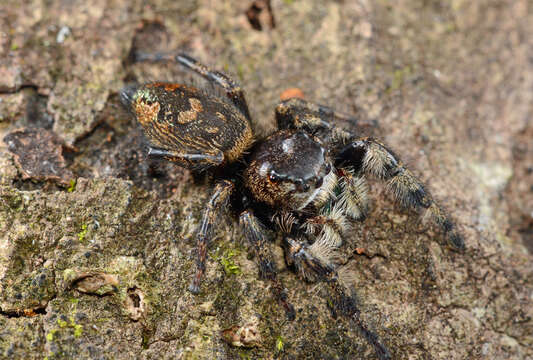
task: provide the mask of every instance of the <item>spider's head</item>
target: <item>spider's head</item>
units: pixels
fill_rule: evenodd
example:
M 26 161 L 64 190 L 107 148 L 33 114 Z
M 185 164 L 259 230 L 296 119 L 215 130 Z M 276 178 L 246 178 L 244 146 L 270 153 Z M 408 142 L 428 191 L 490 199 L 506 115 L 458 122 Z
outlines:
M 324 181 L 331 172 L 332 166 L 325 149 L 317 138 L 302 131 L 296 130 L 283 130 L 275 133 L 262 142 L 253 154 L 250 165 L 245 175 L 247 185 L 257 200 L 263 201 L 273 206 L 278 206 L 293 210 L 299 210 L 305 207 L 320 193 L 324 186 Z

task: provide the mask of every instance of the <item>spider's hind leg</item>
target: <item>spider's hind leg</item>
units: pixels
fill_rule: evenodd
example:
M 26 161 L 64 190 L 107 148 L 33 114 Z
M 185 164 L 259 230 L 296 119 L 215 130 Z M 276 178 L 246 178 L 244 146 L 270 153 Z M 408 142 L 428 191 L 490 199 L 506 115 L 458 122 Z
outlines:
M 213 70 L 191 57 L 182 53 L 175 55 L 156 53 L 150 53 L 136 52 L 134 57 L 136 62 L 150 61 L 155 62 L 163 62 L 174 61 L 180 64 L 189 70 L 201 76 L 210 82 L 219 86 L 223 89 L 227 96 L 237 108 L 246 118 L 248 120 L 250 120 L 250 115 L 248 106 L 242 88 L 233 80 L 225 74 L 219 71 Z
M 224 154 L 220 151 L 213 151 L 195 154 L 180 153 L 175 151 L 157 148 L 148 145 L 148 151 L 147 156 L 152 160 L 159 160 L 164 159 L 179 164 L 186 168 L 201 171 L 221 164 L 224 160 Z
M 387 181 L 388 189 L 403 207 L 417 210 L 425 209 L 432 220 L 440 229 L 446 237 L 449 246 L 455 250 L 462 251 L 465 247 L 463 238 L 453 222 L 443 209 L 438 205 L 420 180 L 407 168 L 403 164 L 395 154 L 378 141 L 372 138 L 362 138 L 348 144 L 337 154 L 336 167 L 350 166 L 357 172 L 370 173 L 383 180 Z

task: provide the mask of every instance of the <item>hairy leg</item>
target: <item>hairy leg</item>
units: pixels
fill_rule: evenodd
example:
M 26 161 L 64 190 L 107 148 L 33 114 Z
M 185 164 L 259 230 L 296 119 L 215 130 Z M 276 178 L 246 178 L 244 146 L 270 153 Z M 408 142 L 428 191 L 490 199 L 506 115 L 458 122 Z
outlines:
M 216 184 L 210 199 L 204 211 L 203 216 L 197 235 L 197 268 L 196 273 L 189 287 L 189 291 L 195 294 L 199 293 L 200 287 L 201 279 L 205 271 L 205 267 L 208 243 L 212 239 L 214 226 L 218 219 L 217 217 L 219 210 L 225 208 L 228 203 L 231 194 L 234 188 L 234 184 L 231 182 L 226 180 Z
M 351 320 L 366 340 L 373 346 L 377 356 L 381 360 L 388 360 L 392 358 L 390 352 L 381 342 L 376 334 L 367 328 L 360 318 L 360 312 L 355 297 L 348 294 L 345 289 L 338 281 L 336 275 L 327 281 L 329 289 L 329 297 L 328 305 L 332 313 L 333 317 L 340 315 Z
M 347 293 L 345 289 L 337 280 L 337 272 L 332 261 L 336 248 L 340 245 L 342 228 L 347 220 L 338 218 L 330 213 L 326 215 L 322 214 L 309 219 L 303 227 L 298 226 L 295 218 L 290 214 L 279 214 L 276 220 L 279 227 L 284 234 L 284 243 L 287 265 L 295 267 L 301 277 L 308 281 L 326 281 L 328 293 L 328 303 L 333 317 L 339 315 L 349 319 L 363 336 L 374 348 L 379 360 L 387 360 L 391 359 L 390 353 L 383 343 L 379 340 L 378 336 L 367 327 L 360 318 L 360 311 L 357 306 L 356 298 Z M 310 237 L 316 237 L 314 243 L 310 246 L 307 240 L 298 235 L 302 230 Z M 318 238 L 314 235 L 318 231 Z
M 364 221 L 368 213 L 368 187 L 365 178 L 357 174 L 350 168 L 339 168 L 337 170 L 339 174 L 339 183 L 341 187 L 341 192 L 339 198 L 339 205 L 344 209 L 344 213 L 350 218 L 357 221 Z
M 312 244 L 304 247 L 306 252 L 314 258 L 313 262 L 318 261 L 322 267 L 328 269 L 328 271 L 335 269 L 337 265 L 341 262 L 341 256 L 337 251 L 343 243 L 344 236 L 348 233 L 351 226 L 344 213 L 344 209 L 337 203 L 337 204 L 324 207 L 321 211 L 319 215 L 310 218 L 306 220 L 305 225 L 306 234 L 314 240 Z M 323 272 L 319 267 L 319 274 Z
M 337 155 L 336 166 L 350 166 L 357 172 L 372 174 L 380 179 L 387 181 L 388 189 L 403 207 L 417 210 L 426 209 L 427 213 L 432 220 L 440 229 L 446 237 L 449 247 L 461 252 L 465 247 L 463 238 L 450 218 L 446 213 L 434 200 L 429 192 L 418 178 L 408 169 L 404 165 L 395 154 L 378 141 L 372 138 L 361 138 L 346 145 Z
M 283 286 L 279 279 L 277 277 L 277 270 L 272 258 L 272 254 L 266 237 L 264 229 L 257 218 L 253 214 L 249 209 L 240 214 L 240 223 L 244 230 L 245 236 L 252 246 L 254 250 L 259 268 L 260 277 L 271 281 L 272 285 L 272 290 L 276 299 L 285 309 L 287 316 L 290 320 L 294 320 L 295 316 L 294 306 L 287 301 L 287 295 Z
M 336 184 L 323 198 L 317 199 L 311 204 L 316 211 L 317 215 L 307 218 L 303 224 L 303 228 L 311 244 L 304 246 L 308 254 L 320 261 L 325 267 L 334 268 L 342 260 L 338 250 L 346 236 L 350 232 L 352 220 L 361 221 L 365 219 L 368 211 L 368 190 L 366 182 L 362 176 L 356 175 L 351 169 L 341 168 L 336 170 Z M 296 235 L 295 240 L 300 236 Z

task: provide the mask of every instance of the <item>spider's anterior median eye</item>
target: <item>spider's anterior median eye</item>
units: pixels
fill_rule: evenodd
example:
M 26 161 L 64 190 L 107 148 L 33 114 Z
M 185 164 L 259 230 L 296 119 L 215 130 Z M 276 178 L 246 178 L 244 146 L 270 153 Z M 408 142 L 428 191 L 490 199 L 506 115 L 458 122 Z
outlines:
M 273 182 L 277 182 L 281 180 L 280 176 L 277 174 L 273 172 L 271 172 L 269 176 L 269 180 Z
M 280 174 L 274 170 L 271 170 L 269 174 L 269 180 L 272 182 L 278 183 L 282 181 L 286 180 L 286 176 L 282 174 Z

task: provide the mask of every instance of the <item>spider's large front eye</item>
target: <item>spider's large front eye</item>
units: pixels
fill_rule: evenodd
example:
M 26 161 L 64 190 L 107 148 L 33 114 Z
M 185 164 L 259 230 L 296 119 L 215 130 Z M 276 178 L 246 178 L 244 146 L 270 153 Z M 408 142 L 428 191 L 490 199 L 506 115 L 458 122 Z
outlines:
M 271 172 L 269 175 L 269 180 L 273 182 L 279 182 L 281 179 L 281 177 L 277 174 L 275 172 Z

